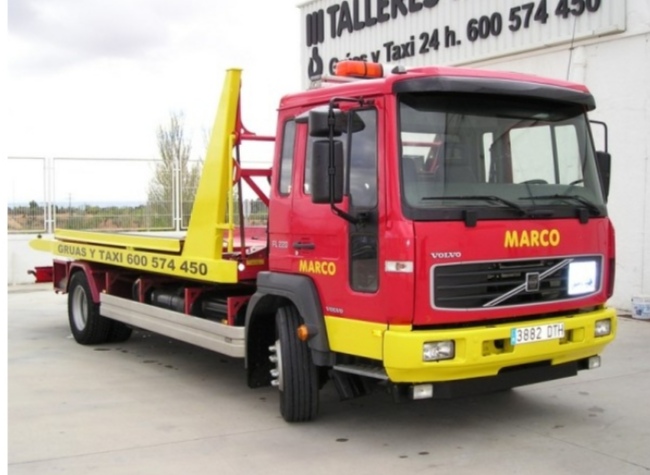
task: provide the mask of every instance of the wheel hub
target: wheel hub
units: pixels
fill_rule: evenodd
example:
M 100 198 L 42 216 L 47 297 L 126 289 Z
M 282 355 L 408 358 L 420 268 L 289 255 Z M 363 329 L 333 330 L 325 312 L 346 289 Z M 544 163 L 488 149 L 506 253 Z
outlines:
M 72 310 L 74 322 L 77 329 L 81 330 L 85 329 L 87 323 L 88 315 L 88 305 L 86 293 L 83 287 L 78 286 L 74 289 L 73 298 L 73 303 Z
M 277 387 L 281 392 L 284 389 L 282 373 L 282 358 L 281 345 L 280 340 L 276 340 L 275 345 L 269 347 L 270 354 L 269 359 L 275 366 L 270 372 L 272 378 L 271 383 L 272 386 Z

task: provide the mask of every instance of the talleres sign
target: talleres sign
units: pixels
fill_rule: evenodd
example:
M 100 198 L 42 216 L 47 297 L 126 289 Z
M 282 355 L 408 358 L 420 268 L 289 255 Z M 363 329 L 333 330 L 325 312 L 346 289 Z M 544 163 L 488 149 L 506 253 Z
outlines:
M 343 59 L 352 58 L 398 65 L 412 66 L 442 64 L 461 64 L 497 56 L 512 54 L 619 32 L 625 31 L 626 0 L 479 0 L 315 0 L 301 5 L 303 19 L 302 38 L 302 61 L 305 79 L 322 74 L 332 74 L 337 62 Z

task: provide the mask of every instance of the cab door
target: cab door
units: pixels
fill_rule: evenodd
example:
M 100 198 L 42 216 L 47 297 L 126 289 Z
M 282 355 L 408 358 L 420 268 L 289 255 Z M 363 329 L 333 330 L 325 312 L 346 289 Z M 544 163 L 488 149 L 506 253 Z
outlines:
M 353 224 L 334 213 L 329 204 L 313 204 L 311 198 L 311 167 L 313 144 L 315 140 L 323 140 L 309 137 L 307 124 L 299 124 L 297 128 L 297 150 L 300 156 L 296 161 L 297 189 L 293 195 L 290 245 L 294 255 L 293 271 L 310 276 L 314 281 L 321 297 L 325 315 L 377 322 L 386 322 L 386 312 L 381 299 L 387 298 L 386 293 L 381 287 L 380 276 L 381 244 L 379 234 L 384 206 L 382 189 L 383 181 L 379 179 L 380 150 L 378 138 L 382 136 L 377 101 L 374 106 L 351 111 L 365 124 L 362 129 L 352 133 L 345 133 L 335 139 L 343 142 L 345 169 L 344 201 L 337 206 L 359 220 Z M 315 177 L 324 180 L 328 177 Z
M 273 271 L 288 272 L 292 271 L 293 252 L 290 246 L 291 237 L 292 201 L 295 186 L 293 184 L 296 173 L 295 159 L 298 140 L 296 133 L 296 122 L 293 116 L 285 117 L 280 116 L 277 135 L 281 140 L 277 147 L 274 167 L 276 171 L 270 192 L 269 215 L 269 269 Z
M 311 198 L 311 168 L 313 139 L 308 137 L 308 125 L 304 122 L 299 122 L 296 129 L 296 152 L 294 168 L 294 190 L 292 194 L 291 227 L 289 247 L 292 257 L 292 269 L 294 273 L 309 275 L 314 281 L 321 297 L 344 285 L 347 272 L 347 252 L 345 236 L 346 222 L 336 217 L 328 205 L 314 204 Z M 332 312 L 324 309 L 325 313 Z

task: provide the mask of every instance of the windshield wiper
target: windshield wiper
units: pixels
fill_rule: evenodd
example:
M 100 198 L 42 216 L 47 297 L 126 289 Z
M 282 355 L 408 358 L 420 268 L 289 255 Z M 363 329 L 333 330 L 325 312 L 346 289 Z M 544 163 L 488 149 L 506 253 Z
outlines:
M 601 210 L 596 204 L 589 200 L 579 195 L 571 194 L 554 194 L 550 195 L 539 195 L 537 196 L 523 197 L 519 199 L 525 200 L 548 199 L 557 199 L 569 201 L 576 201 L 583 205 L 592 215 L 597 216 L 601 215 Z
M 481 200 L 491 202 L 498 202 L 518 211 L 522 216 L 528 215 L 528 211 L 519 205 L 509 200 L 493 195 L 467 195 L 463 196 L 439 196 L 423 197 L 422 200 Z

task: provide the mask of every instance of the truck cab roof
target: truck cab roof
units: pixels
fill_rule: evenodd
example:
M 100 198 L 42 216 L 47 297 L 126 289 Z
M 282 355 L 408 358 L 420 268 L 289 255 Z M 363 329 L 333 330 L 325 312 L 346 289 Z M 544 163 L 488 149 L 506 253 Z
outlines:
M 445 66 L 413 68 L 398 72 L 394 72 L 380 78 L 349 80 L 344 82 L 328 83 L 328 87 L 320 87 L 301 92 L 285 95 L 281 100 L 279 109 L 302 108 L 328 102 L 330 98 L 339 96 L 346 97 L 371 96 L 384 94 L 414 92 L 444 92 L 478 94 L 492 94 L 524 97 L 580 104 L 589 111 L 595 109 L 595 101 L 586 86 L 562 80 L 545 78 L 533 75 L 503 71 L 480 70 Z

